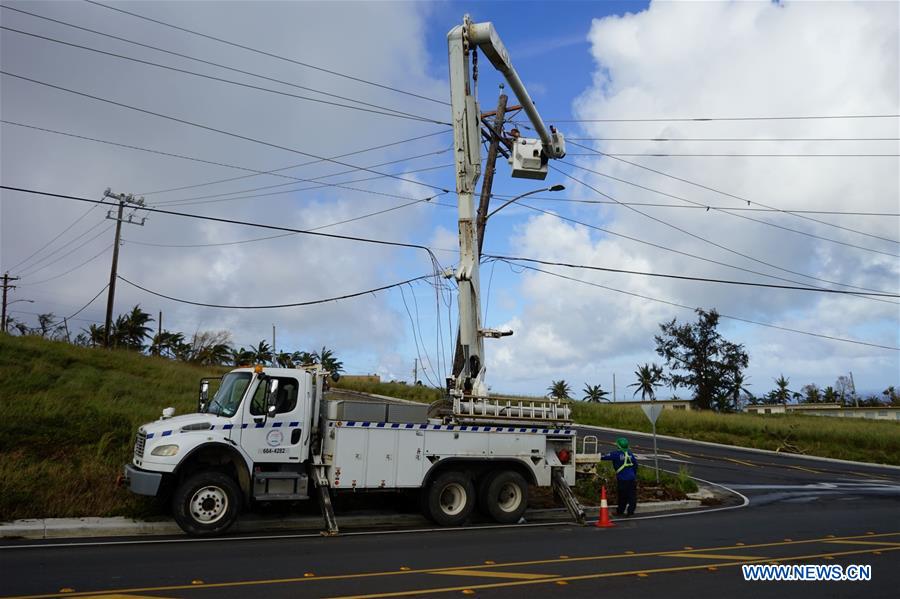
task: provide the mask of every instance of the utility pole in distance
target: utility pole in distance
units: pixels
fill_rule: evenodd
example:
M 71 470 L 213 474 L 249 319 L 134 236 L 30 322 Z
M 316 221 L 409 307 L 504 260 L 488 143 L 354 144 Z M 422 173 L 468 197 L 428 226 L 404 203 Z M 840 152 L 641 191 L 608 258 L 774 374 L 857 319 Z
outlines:
M 2 278 L 2 318 L 0 318 L 0 331 L 6 332 L 7 328 L 7 302 L 8 290 L 17 288 L 13 285 L 9 285 L 10 281 L 15 281 L 19 279 L 19 277 L 11 277 L 5 272 Z
M 113 210 L 108 211 L 106 218 L 116 220 L 115 240 L 114 244 L 110 276 L 104 334 L 104 346 L 108 348 L 110 344 L 110 335 L 114 303 L 115 289 L 117 277 L 117 269 L 122 222 L 143 226 L 147 218 L 141 218 L 139 223 L 134 217 L 134 212 L 128 216 L 127 220 L 123 220 L 123 213 L 125 204 L 132 204 L 141 208 L 144 204 L 144 197 L 136 198 L 131 194 L 114 194 L 108 187 L 104 194 L 104 198 L 116 199 L 118 206 L 116 217 L 112 216 Z

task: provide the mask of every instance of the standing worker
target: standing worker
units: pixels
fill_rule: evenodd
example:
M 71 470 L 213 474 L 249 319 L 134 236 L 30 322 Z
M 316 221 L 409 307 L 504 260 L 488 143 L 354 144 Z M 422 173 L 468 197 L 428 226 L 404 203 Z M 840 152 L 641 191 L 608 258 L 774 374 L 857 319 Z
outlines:
M 637 499 L 636 478 L 638 464 L 634 455 L 629 449 L 629 444 L 627 438 L 621 437 L 616 440 L 617 451 L 610 452 L 602 455 L 601 460 L 612 461 L 616 473 L 618 506 L 616 515 L 630 517 L 635 513 Z

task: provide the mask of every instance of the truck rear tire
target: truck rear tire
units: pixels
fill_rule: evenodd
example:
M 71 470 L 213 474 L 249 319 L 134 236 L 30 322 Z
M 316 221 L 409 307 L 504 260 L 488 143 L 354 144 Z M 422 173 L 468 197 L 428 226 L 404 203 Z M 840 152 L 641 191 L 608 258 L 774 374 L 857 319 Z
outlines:
M 204 536 L 224 533 L 235 521 L 240 511 L 241 501 L 241 492 L 235 480 L 223 472 L 210 471 L 212 472 L 199 472 L 187 478 L 179 484 L 173 496 L 173 511 L 175 520 L 183 531 L 192 536 Z
M 499 523 L 507 524 L 518 522 L 521 518 L 527 506 L 528 500 L 528 485 L 524 478 L 517 472 L 510 470 L 503 470 L 492 474 L 483 486 L 483 495 L 479 500 L 493 520 Z
M 475 489 L 472 479 L 467 473 L 459 471 L 447 471 L 437 476 L 429 486 L 425 498 L 426 515 L 439 526 L 460 526 L 468 520 L 475 506 Z

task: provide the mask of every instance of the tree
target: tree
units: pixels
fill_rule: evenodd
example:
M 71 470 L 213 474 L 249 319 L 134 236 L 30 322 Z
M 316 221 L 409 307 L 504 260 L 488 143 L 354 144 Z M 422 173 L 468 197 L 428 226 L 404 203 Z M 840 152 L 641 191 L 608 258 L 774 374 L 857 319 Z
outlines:
M 836 381 L 835 386 L 840 402 L 845 405 L 855 405 L 858 401 L 858 397 L 852 380 L 849 376 L 841 375 Z
M 265 340 L 261 340 L 256 347 L 251 347 L 250 350 L 253 356 L 252 360 L 258 363 L 263 364 L 271 361 L 273 356 L 272 351 L 270 347 Z
M 18 320 L 11 316 L 8 316 L 6 325 L 7 327 L 7 332 L 13 331 L 17 331 L 19 335 L 26 335 L 29 333 L 29 329 L 28 325 L 24 321 Z
M 693 389 L 693 401 L 702 409 L 729 409 L 733 394 L 729 392 L 733 386 L 733 380 L 749 365 L 749 358 L 742 345 L 727 341 L 716 331 L 720 315 L 714 310 L 697 309 L 698 322 L 678 325 L 676 319 L 660 324 L 661 334 L 655 337 L 657 354 L 664 358 L 670 371 L 668 379 L 673 388 L 684 387 Z
M 53 328 L 53 321 L 57 320 L 53 313 L 38 314 L 38 328 L 34 330 L 43 338 L 48 336 Z
M 637 378 L 637 382 L 629 385 L 629 387 L 637 387 L 633 396 L 640 392 L 642 400 L 645 400 L 648 395 L 651 401 L 655 400 L 655 388 L 661 386 L 663 376 L 663 372 L 661 367 L 655 363 L 651 365 L 646 363 L 642 366 L 638 364 L 638 370 L 633 372 Z
M 291 356 L 292 360 L 296 365 L 303 366 L 308 366 L 312 365 L 316 363 L 316 359 L 313 353 L 308 352 L 304 351 L 295 351 Z
M 737 410 L 741 410 L 746 403 L 756 403 L 757 399 L 747 388 L 748 384 L 742 371 L 738 370 L 732 374 L 728 382 L 730 398 L 733 409 Z
M 293 368 L 294 364 L 292 354 L 285 352 L 279 352 L 275 357 L 275 361 L 279 367 L 284 368 Z
M 583 391 L 584 395 L 582 400 L 591 403 L 598 403 L 602 401 L 610 401 L 606 397 L 610 392 L 603 390 L 599 384 L 593 386 L 586 383 Z M 552 396 L 553 390 L 553 385 L 550 388 Z M 556 385 L 557 381 L 554 381 L 554 385 Z
M 148 324 L 155 321 L 150 315 L 142 310 L 139 305 L 135 305 L 129 313 L 118 316 L 113 324 L 110 336 L 111 345 L 139 351 L 144 349 L 144 340 L 151 335 L 151 328 Z
M 255 353 L 242 347 L 239 349 L 230 349 L 229 356 L 233 366 L 237 367 L 250 365 L 254 361 Z
M 570 399 L 571 389 L 565 380 L 554 381 L 554 380 L 548 388 L 549 396 L 552 398 L 560 400 L 566 399 Z
M 766 403 L 778 403 L 785 404 L 790 399 L 793 392 L 788 389 L 790 381 L 781 374 L 775 381 L 776 385 L 776 389 L 772 390 L 767 396 L 769 401 Z
M 837 393 L 832 386 L 827 386 L 823 392 L 823 403 L 836 403 L 839 398 Z
M 890 386 L 882 392 L 888 402 L 893 406 L 900 406 L 900 394 L 896 391 L 894 385 Z
M 185 342 L 183 333 L 165 330 L 152 337 L 150 348 L 150 353 L 165 357 L 176 358 L 176 352 Z
M 313 359 L 321 365 L 326 370 L 332 373 L 338 373 L 344 370 L 342 362 L 338 360 L 333 351 L 323 346 L 321 351 L 312 353 Z
M 86 336 L 88 344 L 92 347 L 102 346 L 105 338 L 105 326 L 101 325 L 91 324 L 88 329 L 82 329 Z
M 805 403 L 822 403 L 822 395 L 821 391 L 817 385 L 813 383 L 803 386 L 801 390 Z

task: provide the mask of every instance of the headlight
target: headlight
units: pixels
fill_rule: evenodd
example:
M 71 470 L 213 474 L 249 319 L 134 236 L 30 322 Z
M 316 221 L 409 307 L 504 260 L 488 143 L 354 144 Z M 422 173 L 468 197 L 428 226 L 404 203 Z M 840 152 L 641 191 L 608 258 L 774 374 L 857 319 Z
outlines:
M 175 444 L 169 444 L 167 445 L 162 445 L 155 448 L 151 451 L 151 455 L 156 456 L 171 456 L 176 455 L 179 449 L 179 446 Z

